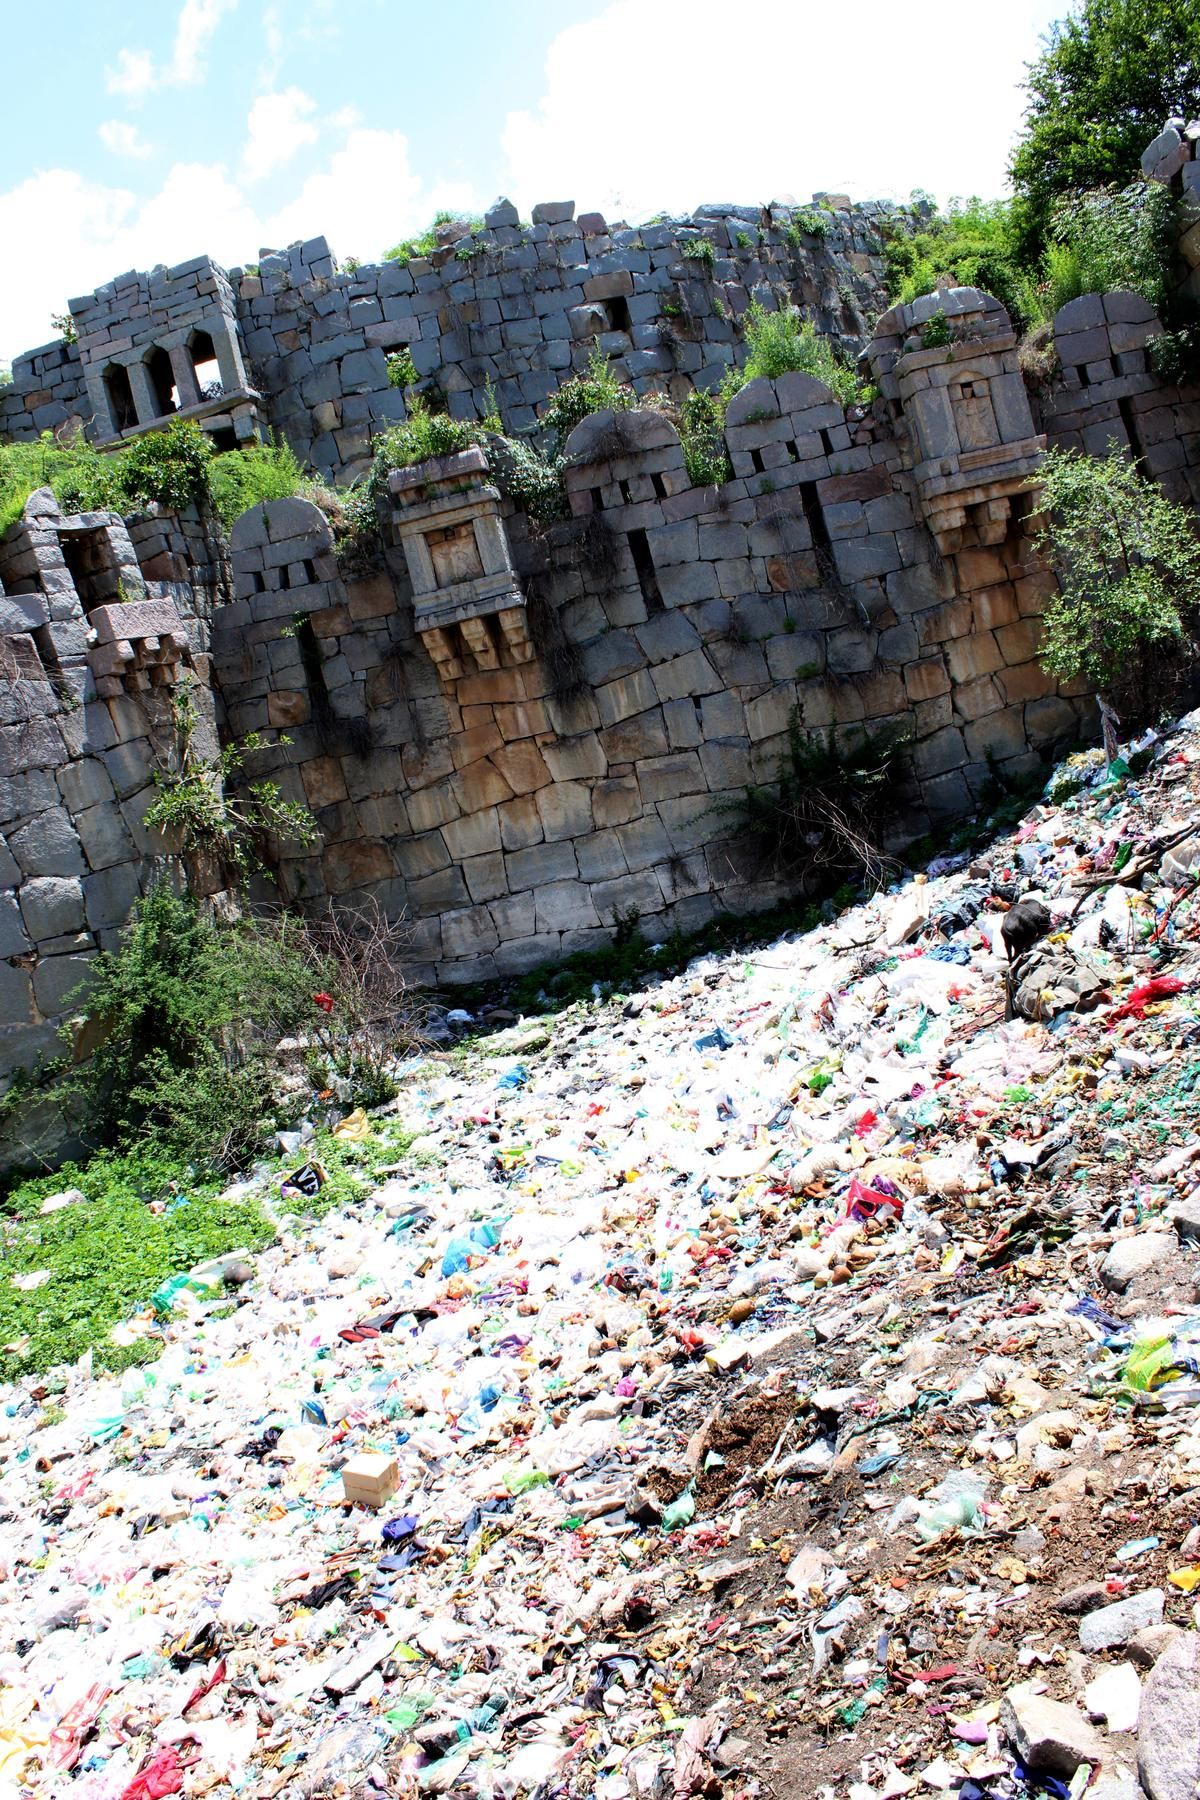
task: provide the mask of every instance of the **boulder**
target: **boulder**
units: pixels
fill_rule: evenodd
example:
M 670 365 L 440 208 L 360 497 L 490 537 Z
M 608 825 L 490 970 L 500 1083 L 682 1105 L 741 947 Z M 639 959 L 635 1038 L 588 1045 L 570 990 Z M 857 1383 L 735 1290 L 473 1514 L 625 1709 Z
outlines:
M 1190 1632 L 1181 1635 L 1151 1669 L 1143 1689 L 1138 1738 L 1138 1769 L 1143 1786 L 1151 1800 L 1193 1800 L 1200 1787 L 1200 1634 Z
M 1174 1234 L 1162 1231 L 1145 1231 L 1112 1245 L 1101 1266 L 1101 1279 L 1110 1291 L 1123 1293 L 1137 1277 L 1149 1271 L 1175 1261 L 1178 1254 L 1177 1239 Z
M 1123 1645 L 1136 1633 L 1148 1627 L 1160 1625 L 1163 1617 L 1164 1591 L 1156 1588 L 1138 1593 L 1090 1613 L 1080 1620 L 1078 1641 L 1085 1652 L 1092 1653 Z
M 1032 1683 L 1025 1683 L 1008 1690 L 1001 1707 L 1001 1724 L 1010 1742 L 1024 1763 L 1034 1772 L 1044 1772 L 1068 1782 L 1081 1764 L 1099 1764 L 1105 1758 L 1102 1739 L 1078 1709 L 1035 1692 Z

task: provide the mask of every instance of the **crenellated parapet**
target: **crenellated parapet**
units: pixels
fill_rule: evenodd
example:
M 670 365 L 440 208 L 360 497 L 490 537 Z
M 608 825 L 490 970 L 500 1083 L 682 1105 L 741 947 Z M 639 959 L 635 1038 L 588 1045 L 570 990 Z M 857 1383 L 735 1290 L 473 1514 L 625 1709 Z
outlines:
M 392 533 L 403 551 L 411 581 L 416 629 L 443 679 L 451 683 L 471 670 L 488 671 L 529 661 L 534 653 L 528 635 L 524 596 L 516 578 L 501 518 L 499 490 L 487 481 L 488 463 L 482 450 L 474 446 L 456 454 L 392 473 L 389 482 Z
M 996 545 L 1008 537 L 1016 499 L 1027 493 L 1047 440 L 1035 429 L 1028 395 L 1017 357 L 1017 337 L 1001 302 L 973 288 L 952 288 L 891 308 L 879 321 L 867 354 L 873 373 L 897 427 L 907 439 L 907 460 L 921 513 L 943 556 L 974 545 Z

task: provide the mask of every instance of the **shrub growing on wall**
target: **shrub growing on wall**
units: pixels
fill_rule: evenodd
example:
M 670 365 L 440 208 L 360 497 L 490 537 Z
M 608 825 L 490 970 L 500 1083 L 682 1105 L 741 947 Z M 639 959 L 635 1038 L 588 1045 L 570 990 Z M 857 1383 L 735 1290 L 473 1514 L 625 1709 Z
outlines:
M 1169 660 L 1176 673 L 1195 665 L 1197 624 L 1200 620 L 1200 549 L 1193 513 L 1169 500 L 1114 444 L 1106 460 L 1053 448 L 1044 456 L 1038 478 L 1046 521 L 1037 543 L 1058 577 L 1059 592 L 1045 608 L 1041 659 L 1048 672 L 1062 679 L 1085 678 L 1108 704 L 1142 718 L 1168 699 L 1162 684 Z

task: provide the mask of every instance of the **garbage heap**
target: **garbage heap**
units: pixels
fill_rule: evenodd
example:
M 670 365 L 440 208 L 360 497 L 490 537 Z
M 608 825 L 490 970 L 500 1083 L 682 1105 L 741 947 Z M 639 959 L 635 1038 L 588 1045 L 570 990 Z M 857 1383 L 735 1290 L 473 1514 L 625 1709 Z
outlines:
M 1193 716 L 1109 770 L 1090 754 L 1065 764 L 1016 830 L 981 853 L 952 856 L 813 932 L 692 965 L 627 997 L 530 1022 L 414 1069 L 398 1105 L 419 1139 L 365 1205 L 282 1233 L 225 1294 L 200 1279 L 178 1284 L 157 1362 L 114 1379 L 80 1365 L 9 1386 L 0 1423 L 0 1782 L 7 1793 L 143 1800 L 169 1795 L 453 1795 L 630 1800 L 809 1795 L 865 1800 L 926 1793 L 1191 1800 L 1200 1774 L 1200 1263 L 1200 717 Z

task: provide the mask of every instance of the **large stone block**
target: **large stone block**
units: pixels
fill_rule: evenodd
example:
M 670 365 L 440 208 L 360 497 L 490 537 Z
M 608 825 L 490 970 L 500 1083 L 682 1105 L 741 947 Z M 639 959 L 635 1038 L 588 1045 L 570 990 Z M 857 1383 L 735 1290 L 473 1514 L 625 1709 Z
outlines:
M 506 870 L 509 889 L 514 893 L 536 888 L 548 882 L 569 882 L 577 876 L 578 870 L 574 850 L 569 842 L 562 841 L 551 845 L 540 845 L 506 854 Z
M 22 917 L 29 935 L 35 943 L 76 933 L 84 927 L 84 899 L 82 883 L 78 878 L 46 876 L 27 880 L 19 890 L 19 900 Z
M 598 830 L 579 840 L 575 847 L 580 878 L 589 883 L 614 879 L 627 873 L 627 864 L 618 833 L 614 830 Z
M 667 859 L 673 852 L 673 847 L 661 820 L 653 813 L 617 828 L 630 873 L 653 866 Z M 664 802 L 664 807 L 690 805 L 689 801 Z
M 669 854 L 683 854 L 699 849 L 722 835 L 723 818 L 711 797 L 706 793 L 662 802 L 659 807 L 660 821 L 669 841 Z
M 540 932 L 567 931 L 599 926 L 601 922 L 591 897 L 590 888 L 578 881 L 565 880 L 538 887 L 534 893 L 536 930 Z
M 947 665 L 952 679 L 955 683 L 968 682 L 990 673 L 1003 666 L 1005 659 L 1000 650 L 996 635 L 989 631 L 982 631 L 951 641 L 946 648 Z M 1027 660 L 1028 651 L 1025 656 L 1014 660 Z
M 961 731 L 949 726 L 914 744 L 912 752 L 912 761 L 914 770 L 919 780 L 959 768 L 968 760 Z
M 700 759 L 694 750 L 687 750 L 663 756 L 638 761 L 636 773 L 644 803 L 649 806 L 658 801 L 703 791 L 707 785 Z
M 406 796 L 406 806 L 412 830 L 417 833 L 430 831 L 459 816 L 462 808 L 450 782 L 444 781 L 435 786 L 423 788 Z
M 385 844 L 367 840 L 329 845 L 325 850 L 322 861 L 325 882 L 329 892 L 335 894 L 389 879 L 396 874 L 394 859 Z
M 38 1010 L 46 1018 L 51 1019 L 60 1015 L 69 1007 L 76 1007 L 82 1003 L 90 971 L 90 959 L 83 955 L 67 953 L 41 958 L 32 971 L 34 1000 Z
M 626 719 L 599 734 L 599 740 L 609 765 L 640 760 L 644 758 L 667 754 L 668 747 L 667 734 L 661 710 L 655 707 L 638 716 Z
M 611 726 L 655 707 L 660 696 L 648 670 L 640 667 L 628 675 L 608 683 L 597 690 L 596 697 L 602 725 Z
M 647 870 L 634 874 L 628 874 L 596 883 L 591 889 L 591 896 L 596 912 L 605 923 L 617 924 L 620 918 L 634 911 L 643 916 L 661 911 L 663 904 L 663 892 L 655 871 Z
M 582 778 L 604 776 L 609 763 L 599 739 L 593 731 L 568 738 L 561 738 L 552 743 L 548 742 L 542 746 L 541 753 L 550 777 L 559 782 Z
M 533 792 L 555 778 L 547 763 L 543 752 L 532 739 L 502 746 L 492 754 L 492 762 L 515 795 Z
M 592 830 L 591 790 L 580 782 L 558 782 L 540 790 L 535 798 L 547 843 L 584 835 Z
M 592 790 L 593 817 L 597 830 L 625 824 L 639 817 L 644 810 L 639 786 L 635 777 L 631 775 L 599 781 Z
M 444 912 L 441 919 L 443 953 L 445 957 L 452 959 L 478 955 L 494 949 L 500 940 L 494 921 L 487 905 L 477 905 L 466 909 Z
M 103 932 L 124 926 L 128 921 L 140 890 L 137 868 L 129 863 L 122 863 L 99 870 L 83 879 L 87 925 L 94 932 Z
M 697 648 L 668 662 L 659 663 L 651 671 L 654 688 L 660 700 L 665 701 L 687 696 L 698 697 L 721 690 L 725 683 L 710 663 L 704 650 Z
M 541 819 L 533 795 L 524 795 L 516 798 L 499 806 L 496 810 L 500 821 L 502 845 L 505 851 L 523 850 L 541 842 L 544 836 Z
M 464 813 L 474 813 L 512 798 L 512 789 L 490 760 L 484 759 L 459 772 L 453 779 L 452 785 Z
M 25 876 L 82 876 L 87 870 L 80 840 L 65 809 L 61 807 L 51 807 L 11 834 L 9 838 L 10 849 Z
M 1074 709 L 1067 701 L 1052 695 L 1029 700 L 1024 709 L 1024 728 L 1029 742 L 1037 748 L 1044 748 L 1052 744 L 1065 742 L 1077 737 L 1078 725 Z
M 0 893 L 0 960 L 24 954 L 31 948 L 30 935 L 27 931 L 15 893 L 11 891 Z
M 500 823 L 496 807 L 492 806 L 482 811 L 469 814 L 445 824 L 441 833 L 451 857 L 458 862 L 501 849 Z

